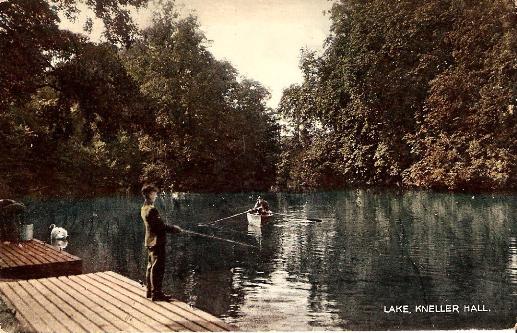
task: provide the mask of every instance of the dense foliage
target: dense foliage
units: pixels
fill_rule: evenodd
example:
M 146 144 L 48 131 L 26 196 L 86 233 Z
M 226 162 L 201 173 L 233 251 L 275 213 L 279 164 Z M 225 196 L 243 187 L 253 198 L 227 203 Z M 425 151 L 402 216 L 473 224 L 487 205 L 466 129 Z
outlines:
M 138 31 L 129 14 L 130 6 L 143 6 L 144 0 L 89 0 L 84 2 L 64 0 L 15 0 L 0 3 L 0 147 L 0 196 L 25 194 L 38 192 L 48 194 L 91 194 L 139 188 L 142 182 L 153 181 L 166 188 L 197 191 L 266 189 L 273 185 L 278 146 L 279 131 L 270 110 L 264 104 L 270 94 L 257 82 L 238 79 L 236 70 L 228 63 L 216 60 L 205 47 L 206 41 L 194 17 L 179 18 L 170 4 L 166 5 L 146 30 Z M 84 36 L 59 29 L 59 13 L 73 19 L 77 13 L 79 5 L 88 5 L 105 24 L 105 42 L 93 43 Z
M 292 189 L 332 188 L 350 185 L 387 185 L 428 187 L 441 189 L 470 190 L 517 188 L 517 115 L 514 110 L 517 100 L 517 10 L 514 0 L 399 0 L 342 0 L 334 4 L 331 11 L 332 29 L 323 55 L 305 51 L 300 64 L 305 76 L 304 83 L 285 89 L 279 109 L 291 122 L 293 135 L 284 140 L 277 181 L 283 186 Z
M 145 6 L 147 0 L 11 0 L 0 4 L 0 196 L 36 193 L 53 194 L 90 194 L 135 189 L 148 180 L 177 191 L 232 191 L 269 189 L 272 185 L 291 190 L 324 189 L 366 185 L 408 186 L 462 190 L 516 189 L 517 184 L 517 12 L 514 0 L 370 0 L 337 0 L 331 11 L 332 28 L 323 54 L 304 50 L 301 62 L 304 81 L 285 90 L 277 112 L 290 122 L 287 135 L 280 140 L 278 116 L 264 104 L 270 93 L 257 82 L 240 78 L 230 63 L 213 58 L 195 17 L 179 17 L 170 1 L 163 4 L 148 27 L 140 31 L 131 19 L 130 8 Z M 94 16 L 86 21 L 85 30 L 91 29 L 94 17 L 103 21 L 105 29 L 103 42 L 92 42 L 85 36 L 59 28 L 60 17 L 75 18 L 87 6 Z

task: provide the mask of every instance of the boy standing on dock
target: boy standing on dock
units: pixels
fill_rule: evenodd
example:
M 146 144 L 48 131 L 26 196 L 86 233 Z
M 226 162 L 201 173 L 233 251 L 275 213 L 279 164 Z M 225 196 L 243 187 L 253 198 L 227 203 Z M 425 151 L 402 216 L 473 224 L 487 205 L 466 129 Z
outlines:
M 145 185 L 141 191 L 145 201 L 141 209 L 141 214 L 145 227 L 145 243 L 148 253 L 148 262 L 146 274 L 147 293 L 145 297 L 150 298 L 154 301 L 167 301 L 171 300 L 171 296 L 163 293 L 162 288 L 162 284 L 165 268 L 166 244 L 166 233 L 181 233 L 182 229 L 178 226 L 174 225 L 169 225 L 163 222 L 159 215 L 158 210 L 154 207 L 154 203 L 158 195 L 158 188 L 152 185 Z

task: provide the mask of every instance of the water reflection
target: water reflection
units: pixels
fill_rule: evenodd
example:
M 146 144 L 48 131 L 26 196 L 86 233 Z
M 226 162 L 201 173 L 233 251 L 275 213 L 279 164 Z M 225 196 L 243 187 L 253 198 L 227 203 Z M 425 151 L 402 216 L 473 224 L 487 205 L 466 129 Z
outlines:
M 508 272 L 509 278 L 512 285 L 517 286 L 517 238 L 515 237 L 510 237 L 509 240 L 509 251 Z M 517 295 L 517 290 L 514 290 L 514 295 Z
M 207 227 L 209 222 L 247 210 L 254 203 L 253 194 L 188 194 L 164 195 L 158 204 L 167 221 L 177 223 L 184 228 L 255 245 L 256 250 L 191 236 L 171 236 L 168 248 L 168 261 L 164 285 L 179 298 L 249 330 L 373 329 L 458 328 L 507 328 L 513 326 L 517 307 L 517 204 L 514 196 L 476 196 L 415 192 L 400 193 L 365 190 L 293 195 L 273 194 L 266 198 L 274 210 L 285 215 L 276 217 L 262 226 L 248 226 L 245 215 Z M 49 225 L 53 223 L 68 229 L 70 240 L 66 250 L 83 258 L 85 271 L 113 270 L 136 280 L 143 280 L 146 255 L 143 246 L 143 227 L 139 217 L 140 197 L 85 200 L 48 200 L 29 203 L 30 217 L 34 221 L 36 238 L 47 239 Z M 463 312 L 456 314 L 385 314 L 382 306 L 403 305 L 408 306 L 442 304 L 483 304 L 492 311 L 484 313 Z
M 68 245 L 68 241 L 69 240 L 55 239 L 51 241 L 51 245 L 58 248 L 62 250 L 65 249 Z
M 262 228 L 260 224 L 250 223 L 248 223 L 247 230 L 248 235 L 249 235 L 255 239 L 258 243 L 260 247 L 261 244 L 262 236 Z

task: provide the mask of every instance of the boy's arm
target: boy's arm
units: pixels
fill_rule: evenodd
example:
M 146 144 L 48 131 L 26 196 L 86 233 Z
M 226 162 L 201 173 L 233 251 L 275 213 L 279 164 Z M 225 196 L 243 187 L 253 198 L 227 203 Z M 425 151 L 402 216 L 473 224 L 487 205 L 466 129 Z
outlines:
M 149 213 L 149 221 L 150 226 L 153 230 L 154 231 L 158 233 L 164 232 L 173 233 L 181 233 L 182 229 L 179 227 L 175 225 L 171 225 L 164 223 L 160 216 L 158 211 L 156 208 L 152 208 Z

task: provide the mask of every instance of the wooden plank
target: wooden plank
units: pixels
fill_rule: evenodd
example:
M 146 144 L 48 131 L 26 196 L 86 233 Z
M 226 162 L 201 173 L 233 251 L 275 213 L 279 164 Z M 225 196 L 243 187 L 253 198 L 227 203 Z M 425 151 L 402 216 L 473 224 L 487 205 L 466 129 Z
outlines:
M 138 309 L 132 306 L 136 305 L 130 302 L 122 301 L 115 297 L 116 293 L 111 290 L 107 291 L 106 288 L 100 288 L 95 286 L 82 276 L 80 274 L 75 276 L 70 276 L 69 279 L 76 282 L 81 284 L 89 291 L 93 293 L 121 309 L 128 314 L 128 315 L 143 321 L 148 322 L 154 331 L 170 331 L 171 329 L 164 325 L 158 322 L 154 321 L 153 316 L 146 313 L 142 312 L 142 308 Z
M 106 300 L 106 296 L 96 291 L 92 290 L 86 286 L 67 277 L 59 277 L 58 280 L 66 283 L 96 303 L 100 305 L 112 314 L 119 318 L 124 322 L 128 323 L 132 326 L 136 328 L 137 331 L 157 331 L 157 329 L 139 320 L 139 315 L 135 313 L 128 313 L 125 311 L 127 306 L 119 304 L 114 304 L 111 302 Z
M 9 284 L 14 292 L 22 299 L 23 299 L 28 306 L 31 311 L 23 314 L 30 324 L 33 325 L 33 317 L 39 316 L 45 324 L 46 328 L 47 329 L 35 327 L 37 332 L 43 331 L 44 332 L 68 332 L 67 328 L 60 323 L 47 309 L 40 304 L 37 300 L 27 293 L 25 289 L 17 282 L 9 283 Z M 19 310 L 18 307 L 15 309 Z
M 218 326 L 224 330 L 233 330 L 231 331 L 237 330 L 237 328 L 225 323 L 225 322 L 218 318 L 208 313 L 190 306 L 183 302 L 176 300 L 171 301 L 173 302 L 164 302 L 163 301 L 164 305 L 171 304 L 181 308 L 206 320 Z M 137 282 L 130 279 L 126 277 L 110 271 L 105 272 L 105 273 L 114 277 L 136 288 L 143 288 Z
M 7 304 L 18 311 L 16 315 L 26 331 L 37 332 L 82 332 L 143 332 L 158 331 L 162 332 L 177 331 L 211 331 L 236 330 L 236 328 L 226 324 L 221 320 L 200 310 L 194 309 L 182 302 L 175 300 L 171 302 L 152 302 L 144 297 L 144 290 L 134 281 L 112 272 L 100 272 L 66 277 L 37 279 L 32 279 L 27 281 L 5 282 L 0 282 L 0 292 Z
M 45 279 L 40 279 L 39 282 L 48 289 L 59 289 L 59 297 L 70 306 L 74 308 L 76 311 L 85 316 L 91 321 L 95 323 L 101 331 L 106 332 L 115 332 L 123 330 L 122 325 L 121 327 L 117 327 L 110 323 L 110 322 L 94 311 L 94 309 L 85 305 L 82 300 L 82 297 L 78 297 L 78 293 L 72 291 L 72 289 L 62 283 L 59 283 L 56 278 L 49 278 Z M 96 332 L 100 330 L 98 330 L 92 330 Z
M 67 257 L 58 255 L 56 250 L 52 248 L 47 248 L 36 242 L 30 242 L 29 246 L 35 251 L 39 253 L 47 258 L 49 258 L 49 261 L 54 262 L 58 262 L 69 261 Z
M 129 315 L 122 309 L 108 302 L 87 290 L 84 285 L 79 284 L 65 277 L 57 278 L 60 283 L 65 283 L 83 296 L 89 303 L 93 304 L 93 308 L 96 309 L 101 308 L 102 310 L 97 312 L 102 314 L 107 319 L 109 319 L 110 323 L 117 327 L 122 326 L 127 326 L 122 330 L 127 331 L 153 331 L 153 329 L 146 324 L 139 321 L 135 318 Z
M 46 264 L 50 262 L 49 258 L 42 256 L 38 253 L 28 246 L 23 247 L 25 250 L 20 252 L 22 255 L 30 259 L 35 263 L 33 264 Z
M 26 247 L 22 245 L 24 247 L 17 247 L 19 246 L 13 247 L 7 247 L 6 250 L 11 253 L 14 257 L 18 258 L 20 261 L 26 265 L 42 264 L 38 261 L 24 254 L 28 252 Z
M 82 332 L 87 333 L 88 331 L 74 320 L 70 315 L 63 311 L 54 304 L 49 300 L 48 295 L 44 295 L 27 281 L 18 281 L 19 285 L 24 288 L 27 293 L 43 307 L 52 314 L 56 321 L 66 328 L 66 330 L 62 330 L 59 332 L 69 332 L 73 333 Z
M 46 323 L 39 315 L 34 313 L 34 309 L 30 307 L 27 303 L 12 290 L 11 284 L 7 283 L 0 283 L 0 293 L 4 296 L 3 298 L 9 308 L 16 309 L 16 318 L 24 328 L 29 331 L 50 332 L 50 330 Z M 32 319 L 29 321 L 28 319 Z
M 153 319 L 158 321 L 169 328 L 169 330 L 180 331 L 187 331 L 202 330 L 202 327 L 200 327 L 191 323 L 190 324 L 183 325 L 182 318 L 172 313 L 166 313 L 152 302 L 141 296 L 133 293 L 129 293 L 121 288 L 108 284 L 100 278 L 95 278 L 98 273 L 82 275 L 79 277 L 86 280 L 91 284 L 99 288 L 109 288 L 113 296 L 122 302 L 129 303 L 137 310 Z
M 56 259 L 52 256 L 50 256 L 48 252 L 41 251 L 38 247 L 35 246 L 34 242 L 27 242 L 27 246 L 35 256 L 37 256 L 42 262 L 49 263 L 56 262 Z
M 55 264 L 61 264 L 61 270 L 62 274 L 57 275 L 61 275 L 80 274 L 82 271 L 82 261 L 79 257 L 73 256 L 67 256 L 63 255 L 67 252 L 62 251 L 60 252 L 56 250 L 51 247 L 49 248 L 38 246 L 38 242 L 31 244 L 39 253 L 43 253 L 43 255 L 48 256 L 55 259 L 52 263 L 54 269 L 59 266 Z
M 119 293 L 128 297 L 130 301 L 135 302 L 151 310 L 159 316 L 154 318 L 161 318 L 162 322 L 174 330 L 181 331 L 206 331 L 208 330 L 194 322 L 189 321 L 175 313 L 174 312 L 166 311 L 157 304 L 145 298 L 140 294 L 135 293 L 123 288 L 116 284 L 102 278 L 98 272 L 94 274 L 87 274 L 83 276 L 96 281 L 98 283 L 116 291 Z M 169 326 L 170 319 L 176 324 L 173 327 Z
M 221 327 L 218 326 L 198 316 L 193 315 L 190 311 L 187 311 L 177 306 L 173 303 L 163 302 L 149 302 L 154 304 L 162 309 L 175 314 L 181 317 L 182 319 L 196 324 L 197 328 L 195 327 L 189 327 L 192 329 L 199 331 L 199 330 L 206 331 L 221 331 Z M 114 284 L 121 288 L 122 288 L 134 295 L 139 295 L 143 295 L 145 291 L 140 288 L 136 288 L 122 281 L 117 279 L 110 275 L 105 272 L 97 273 L 94 276 L 98 279 L 103 279 L 103 281 L 111 286 Z M 143 299 L 143 296 L 139 297 Z
M 40 243 L 35 241 L 31 241 L 28 245 L 32 250 L 38 253 L 46 258 L 48 258 L 49 261 L 54 262 L 59 262 L 66 261 L 63 256 L 61 256 L 57 255 L 55 250 L 46 248 L 45 247 L 40 245 Z
M 21 264 L 23 265 L 24 264 L 22 260 L 15 255 L 12 250 L 10 245 L 5 245 L 2 249 L 4 257 L 8 258 L 18 266 Z
M 10 245 L 5 245 L 2 250 L 5 258 L 9 258 L 15 265 L 16 266 L 27 265 L 27 264 L 24 259 L 19 258 L 15 251 L 13 251 Z
M 175 300 L 169 302 L 160 302 L 161 305 L 165 306 L 169 305 L 173 305 L 187 311 L 196 316 L 219 327 L 219 331 L 223 330 L 232 331 L 238 330 L 237 328 L 226 323 L 220 319 L 210 314 L 195 308 L 191 307 L 185 303 Z M 126 285 L 131 286 L 140 290 L 143 292 L 143 288 L 137 282 L 119 274 L 110 271 L 104 272 L 104 273 L 113 277 L 121 281 L 126 283 Z
M 15 274 L 13 270 L 23 267 L 25 269 L 37 268 L 41 270 L 46 265 L 64 263 L 70 263 L 70 273 L 81 270 L 76 269 L 78 265 L 82 265 L 82 261 L 79 257 L 73 256 L 64 251 L 59 251 L 51 246 L 47 247 L 40 241 L 34 240 L 21 243 L 23 247 L 19 247 L 13 244 L 0 244 L 0 272 L 5 269 L 8 269 L 11 274 Z M 53 266 L 51 269 L 49 266 L 49 271 L 57 269 L 66 273 L 66 266 Z M 25 273 L 30 273 L 30 271 L 25 271 Z M 7 274 L 8 271 L 3 271 Z
M 72 321 L 84 329 L 85 332 L 97 332 L 102 329 L 82 314 L 84 313 L 78 311 L 60 296 L 63 294 L 60 288 L 48 288 L 42 284 L 40 280 L 28 280 L 27 282 L 51 303 L 54 305 L 68 317 L 67 321 L 68 320 Z
M 44 249 L 45 250 L 50 250 L 54 253 L 62 257 L 67 258 L 73 260 L 80 260 L 82 259 L 65 251 L 59 249 L 49 244 L 43 242 L 39 240 L 35 240 L 34 244 Z
M 5 267 L 9 267 L 10 266 L 4 259 L 1 255 L 2 253 L 3 255 L 3 249 L 0 248 L 0 270 L 1 269 Z
M 52 248 L 46 248 L 39 245 L 40 241 L 31 240 L 33 241 L 22 242 L 23 246 L 19 247 L 11 244 L 0 244 L 0 257 L 2 260 L 2 265 L 0 268 L 0 278 L 21 279 L 39 278 L 44 277 L 61 275 L 80 274 L 82 270 L 82 260 L 76 256 L 73 260 L 64 255 L 60 256 L 58 251 Z
M 95 296 L 81 289 L 75 289 L 74 283 L 67 278 L 59 278 L 53 277 L 48 279 L 48 281 L 60 287 L 63 291 L 72 296 L 75 300 L 95 313 L 109 324 L 105 324 L 108 328 L 115 327 L 117 331 L 140 331 L 144 329 L 137 326 L 133 325 L 126 321 L 124 314 L 117 316 L 121 312 L 119 311 L 111 312 L 111 307 L 101 302 L 97 301 Z
M 1 250 L 0 255 L 5 263 L 9 266 L 7 267 L 16 267 L 16 263 L 5 253 L 7 253 L 4 249 L 4 248 L 5 245 L 3 243 L 1 247 L 2 251 Z
M 65 277 L 57 278 L 58 282 L 65 285 L 74 290 L 83 300 L 85 305 L 90 307 L 93 310 L 100 314 L 114 326 L 119 327 L 123 327 L 122 331 L 147 331 L 152 330 L 149 326 L 140 324 L 140 322 L 132 320 L 124 311 L 91 293 L 83 286 Z

